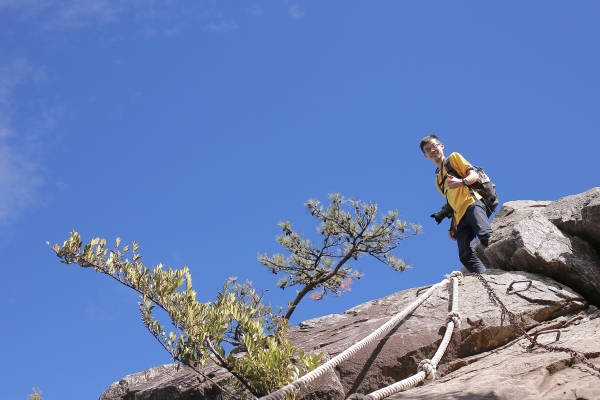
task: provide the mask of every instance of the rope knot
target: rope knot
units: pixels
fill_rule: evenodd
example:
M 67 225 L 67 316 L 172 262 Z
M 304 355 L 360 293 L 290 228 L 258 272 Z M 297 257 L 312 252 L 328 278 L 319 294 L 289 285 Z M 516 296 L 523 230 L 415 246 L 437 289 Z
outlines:
M 456 311 L 450 311 L 447 316 L 446 323 L 447 323 L 451 321 L 453 322 L 455 327 L 460 329 L 462 316 L 461 316 L 460 312 Z
M 426 384 L 430 383 L 434 381 L 436 377 L 436 367 L 434 363 L 429 359 L 423 359 L 419 364 L 417 371 L 422 371 L 426 374 L 424 383 Z
M 463 276 L 462 272 L 458 271 L 453 271 L 448 277 L 450 280 L 455 277 L 458 279 L 459 283 L 462 282 Z

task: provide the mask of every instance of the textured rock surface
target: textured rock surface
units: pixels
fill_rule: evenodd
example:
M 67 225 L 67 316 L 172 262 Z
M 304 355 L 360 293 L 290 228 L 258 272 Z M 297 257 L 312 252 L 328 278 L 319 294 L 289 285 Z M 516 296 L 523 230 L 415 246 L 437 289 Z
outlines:
M 345 396 L 356 392 L 368 393 L 414 374 L 420 361 L 433 356 L 445 331 L 445 322 L 450 306 L 448 290 L 439 290 L 410 316 L 402 322 L 384 338 L 368 346 L 340 365 L 336 369 Z M 375 330 L 416 298 L 416 289 L 411 289 L 374 301 L 360 305 L 342 314 L 327 316 L 303 322 L 289 333 L 292 340 L 307 349 L 324 351 L 328 356 L 335 356 Z M 517 332 L 502 316 L 500 308 L 491 302 L 484 288 L 474 276 L 466 276 L 459 288 L 459 302 L 463 320 L 462 327 L 455 332 L 446 352 L 438 367 L 438 376 L 443 376 L 453 361 L 485 352 L 507 344 L 518 336 Z M 578 312 L 585 307 L 584 300 L 578 294 L 546 277 L 528 273 L 509 273 L 502 271 L 490 271 L 485 277 L 509 309 L 518 315 L 523 325 L 529 329 L 547 321 Z M 523 290 L 526 285 L 515 285 L 516 290 L 506 291 L 511 282 L 530 279 L 534 282 L 529 289 Z
M 600 305 L 600 261 L 596 252 L 591 245 L 579 237 L 563 232 L 546 218 L 545 211 L 548 207 L 555 207 L 555 203 L 518 201 L 505 203 L 492 222 L 493 234 L 488 248 L 485 253 L 489 263 L 496 269 L 530 271 L 548 276 L 572 288 L 583 295 L 588 301 L 596 306 Z M 573 209 L 562 214 L 575 215 Z M 584 204 L 583 200 L 577 204 Z M 552 210 L 553 215 L 558 214 Z
M 216 388 L 209 380 L 201 378 L 190 368 L 184 367 L 176 371 L 173 364 L 155 367 L 136 374 L 128 375 L 119 381 L 114 383 L 101 395 L 99 400 L 196 400 L 211 399 L 218 400 L 228 398 L 221 395 L 221 391 Z M 230 376 L 225 370 L 213 366 L 205 368 L 205 373 L 208 377 L 217 382 L 222 382 Z
M 557 227 L 571 235 L 580 237 L 589 242 L 598 250 L 600 250 L 600 187 L 596 187 L 577 195 L 567 196 L 549 204 L 543 211 L 544 215 Z
M 496 350 L 459 361 L 468 364 L 432 383 L 390 396 L 388 400 L 411 399 L 505 399 L 540 400 L 554 399 L 595 400 L 600 398 L 600 375 L 580 363 L 573 364 L 569 354 L 549 351 L 540 348 L 530 349 L 527 339 L 520 339 L 512 342 L 508 345 Z M 561 329 L 560 341 L 554 341 L 555 335 L 539 336 L 540 342 L 557 346 L 568 347 L 585 354 L 596 367 L 600 367 L 600 330 L 600 318 L 593 319 L 595 315 L 587 315 L 575 325 Z

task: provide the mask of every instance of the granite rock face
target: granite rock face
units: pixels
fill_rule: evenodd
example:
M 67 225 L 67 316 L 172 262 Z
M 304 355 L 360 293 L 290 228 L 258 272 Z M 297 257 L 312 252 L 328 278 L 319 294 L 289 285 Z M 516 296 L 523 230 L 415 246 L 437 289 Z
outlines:
M 414 312 L 383 338 L 366 347 L 338 366 L 336 372 L 344 391 L 340 394 L 342 399 L 354 393 L 366 394 L 413 375 L 422 359 L 431 358 L 437 349 L 445 331 L 446 318 L 449 311 L 451 295 L 446 288 L 436 292 Z M 462 360 L 488 352 L 510 343 L 519 336 L 517 331 L 502 314 L 501 309 L 489 299 L 487 292 L 475 276 L 466 276 L 459 288 L 459 301 L 463 324 L 455 331 L 445 354 L 437 368 L 438 377 L 462 366 Z M 305 349 L 323 351 L 329 358 L 337 355 L 378 328 L 415 299 L 417 290 L 412 289 L 399 292 L 381 299 L 360 305 L 341 314 L 331 315 L 303 322 L 289 332 L 290 338 Z M 524 272 L 514 273 L 492 270 L 485 277 L 507 308 L 515 314 L 527 330 L 561 318 L 567 319 L 588 307 L 583 298 L 576 293 L 546 277 Z M 515 284 L 508 293 L 508 287 L 513 281 L 532 280 L 532 285 L 525 290 L 527 284 Z
M 413 399 L 450 400 L 502 399 L 539 400 L 558 399 L 591 400 L 600 398 L 600 375 L 570 357 L 567 353 L 553 352 L 537 347 L 532 350 L 527 339 L 518 339 L 498 349 L 450 363 L 449 369 L 453 369 L 456 363 L 462 364 L 459 368 L 432 383 L 390 396 L 389 400 Z M 539 341 L 546 344 L 571 348 L 584 354 L 596 367 L 600 367 L 600 341 L 595 339 L 600 335 L 600 319 L 593 313 L 584 313 L 582 318 L 562 329 L 560 338 L 557 342 L 554 335 L 539 336 Z
M 534 272 L 550 277 L 570 287 L 582 295 L 592 304 L 600 307 L 600 260 L 592 242 L 585 241 L 600 238 L 600 224 L 600 188 L 596 188 L 582 194 L 561 199 L 555 202 L 518 201 L 505 203 L 491 222 L 494 233 L 490 239 L 485 255 L 492 268 Z
M 136 374 L 128 375 L 119 381 L 114 383 L 100 396 L 99 400 L 202 400 L 207 399 L 224 400 L 230 397 L 223 396 L 221 392 L 211 381 L 224 382 L 231 376 L 228 372 L 214 365 L 206 367 L 204 372 L 209 379 L 200 377 L 194 370 L 188 367 L 182 367 L 177 371 L 174 364 L 166 364 Z
M 596 187 L 577 195 L 567 196 L 549 204 L 543 211 L 544 215 L 555 225 L 563 231 L 571 235 L 580 237 L 594 246 L 597 251 L 600 251 L 600 187 Z

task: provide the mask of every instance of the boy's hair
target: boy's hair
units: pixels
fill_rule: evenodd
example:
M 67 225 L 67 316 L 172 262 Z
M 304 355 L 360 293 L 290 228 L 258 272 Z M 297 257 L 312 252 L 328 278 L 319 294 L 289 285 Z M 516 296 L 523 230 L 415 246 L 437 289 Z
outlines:
M 423 149 L 426 144 L 432 140 L 437 140 L 439 143 L 440 141 L 436 135 L 432 134 L 426 136 L 421 140 L 420 144 L 420 148 L 423 153 L 424 151 Z

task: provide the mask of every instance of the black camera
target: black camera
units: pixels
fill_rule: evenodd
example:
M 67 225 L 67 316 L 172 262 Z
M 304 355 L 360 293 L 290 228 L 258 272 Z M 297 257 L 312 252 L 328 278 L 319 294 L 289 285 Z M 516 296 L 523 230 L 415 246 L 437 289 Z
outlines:
M 440 211 L 429 216 L 433 218 L 434 218 L 438 225 L 446 218 L 452 218 L 453 214 L 453 211 L 451 207 L 448 203 L 445 203 L 442 207 Z

